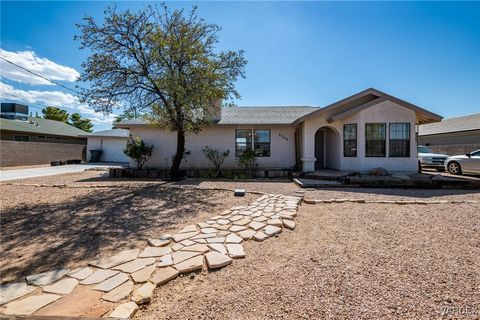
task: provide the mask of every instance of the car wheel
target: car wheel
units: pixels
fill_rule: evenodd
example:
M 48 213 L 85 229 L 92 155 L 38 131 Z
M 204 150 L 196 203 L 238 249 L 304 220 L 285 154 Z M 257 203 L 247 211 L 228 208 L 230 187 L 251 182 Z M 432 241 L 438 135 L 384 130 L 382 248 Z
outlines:
M 448 169 L 449 173 L 456 175 L 460 175 L 462 172 L 461 168 L 459 164 L 460 163 L 454 162 L 450 162 L 448 165 Z

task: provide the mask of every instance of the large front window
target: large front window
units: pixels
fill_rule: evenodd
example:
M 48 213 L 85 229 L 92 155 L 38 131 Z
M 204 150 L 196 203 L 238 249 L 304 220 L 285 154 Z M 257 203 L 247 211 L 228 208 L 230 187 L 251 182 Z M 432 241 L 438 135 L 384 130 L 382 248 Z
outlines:
M 367 123 L 365 129 L 366 140 L 366 144 L 365 157 L 386 157 L 386 123 Z
M 266 130 L 262 129 L 261 130 L 247 129 L 236 129 L 235 141 L 236 155 L 238 157 L 243 155 L 246 150 L 253 150 L 256 157 L 270 157 L 270 130 Z
M 410 123 L 389 123 L 389 157 L 410 157 Z

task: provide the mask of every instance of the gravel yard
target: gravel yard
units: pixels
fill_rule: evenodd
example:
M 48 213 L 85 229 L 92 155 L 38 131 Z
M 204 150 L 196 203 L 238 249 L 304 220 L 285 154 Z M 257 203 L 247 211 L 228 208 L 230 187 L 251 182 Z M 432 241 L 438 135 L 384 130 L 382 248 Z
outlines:
M 480 206 L 476 204 L 414 205 L 398 205 L 342 203 L 343 204 L 302 205 L 297 220 L 298 225 L 295 231 L 286 230 L 277 238 L 258 243 L 250 241 L 244 244 L 248 256 L 217 272 L 203 272 L 192 279 L 186 277 L 172 281 L 155 291 L 153 302 L 137 314 L 138 319 L 315 319 L 323 318 L 336 319 L 423 319 L 440 318 L 444 307 L 461 307 L 480 308 L 480 248 L 479 243 L 480 221 Z
M 419 200 L 475 200 L 480 201 L 480 190 L 467 190 L 445 189 L 406 189 L 362 188 L 323 188 L 318 190 L 314 189 L 305 189 L 305 198 L 322 200 L 335 199 L 359 199 L 378 200 L 382 199 L 397 200 L 410 200 L 414 199 Z
M 1 207 L 0 221 L 1 227 L 0 239 L 1 257 L 0 265 L 1 283 L 8 283 L 34 273 L 49 271 L 65 266 L 72 267 L 83 265 L 100 254 L 105 255 L 133 247 L 146 246 L 146 239 L 158 237 L 163 233 L 175 231 L 185 224 L 203 221 L 207 218 L 232 206 L 246 204 L 259 197 L 250 193 L 244 197 L 233 197 L 233 192 L 189 189 L 165 188 L 158 184 L 139 184 L 126 188 L 68 188 L 0 185 L 1 191 L 0 199 Z M 84 174 L 28 179 L 28 183 L 70 183 L 79 177 L 83 178 L 93 175 L 89 172 Z

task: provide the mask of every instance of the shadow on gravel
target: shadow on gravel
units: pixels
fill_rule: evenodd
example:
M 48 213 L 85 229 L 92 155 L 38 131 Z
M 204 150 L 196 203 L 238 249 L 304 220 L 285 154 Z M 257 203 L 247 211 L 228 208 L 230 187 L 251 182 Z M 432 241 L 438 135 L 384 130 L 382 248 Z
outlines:
M 138 241 L 143 241 L 148 237 L 155 237 L 180 223 L 194 219 L 199 213 L 213 211 L 216 205 L 224 201 L 225 194 L 208 190 L 176 189 L 163 188 L 157 185 L 151 185 L 131 188 L 114 188 L 98 189 L 80 197 L 74 197 L 68 201 L 56 204 L 29 205 L 3 210 L 1 216 L 1 230 L 0 234 L 2 258 L 0 263 L 2 283 L 17 280 L 30 274 L 52 270 L 76 261 L 89 260 L 109 250 L 114 252 L 138 245 Z M 51 192 L 57 192 L 52 187 Z

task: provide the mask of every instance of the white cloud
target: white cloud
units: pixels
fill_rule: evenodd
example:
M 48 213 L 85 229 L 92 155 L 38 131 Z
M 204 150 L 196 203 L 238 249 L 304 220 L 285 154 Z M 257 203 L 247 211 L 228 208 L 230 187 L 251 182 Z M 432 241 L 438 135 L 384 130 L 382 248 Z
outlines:
M 0 49 L 0 56 L 18 65 L 52 80 L 74 82 L 81 75 L 74 69 L 67 66 L 60 65 L 45 58 L 40 58 L 32 51 L 22 51 L 14 52 Z M 53 85 L 52 83 L 17 67 L 1 59 L 0 60 L 0 77 L 22 83 L 33 85 Z
M 54 106 L 62 108 L 72 109 L 76 112 L 80 113 L 83 116 L 90 119 L 93 123 L 102 124 L 111 124 L 115 117 L 115 114 L 103 115 L 102 113 L 98 113 L 86 105 L 79 102 L 78 98 L 70 94 L 59 91 L 48 91 L 28 90 L 28 91 L 15 88 L 11 85 L 0 82 L 0 98 L 21 102 L 25 102 L 33 104 L 37 103 L 44 105 Z

